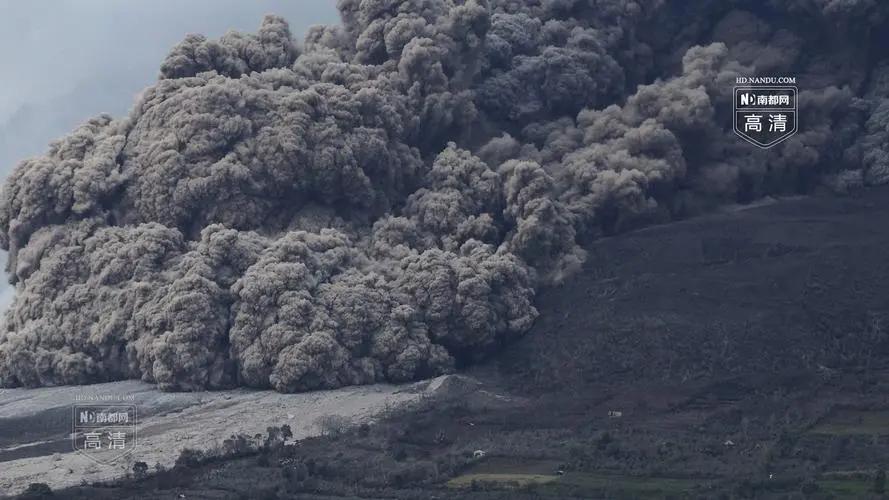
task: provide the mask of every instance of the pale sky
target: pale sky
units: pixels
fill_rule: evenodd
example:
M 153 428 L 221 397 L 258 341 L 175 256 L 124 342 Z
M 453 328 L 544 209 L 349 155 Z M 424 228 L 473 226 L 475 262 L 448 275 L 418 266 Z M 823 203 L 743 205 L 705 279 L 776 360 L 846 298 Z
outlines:
M 294 36 L 299 40 L 310 25 L 335 23 L 340 21 L 333 0 L 0 0 L 0 134 L 0 177 L 4 177 L 21 159 L 42 153 L 50 141 L 63 135 L 88 118 L 104 112 L 120 117 L 129 110 L 136 94 L 155 80 L 160 65 L 167 52 L 188 33 L 200 33 L 215 37 L 231 29 L 255 32 L 265 14 L 279 14 L 289 21 Z M 5 308 L 12 294 L 4 279 L 0 285 L 0 308 Z

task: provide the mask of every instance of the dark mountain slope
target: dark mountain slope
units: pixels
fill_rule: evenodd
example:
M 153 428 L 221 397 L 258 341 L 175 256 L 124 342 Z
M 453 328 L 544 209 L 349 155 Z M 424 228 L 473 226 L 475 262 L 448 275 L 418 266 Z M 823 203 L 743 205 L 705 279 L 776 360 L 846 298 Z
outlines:
M 889 189 L 869 190 L 856 198 L 817 197 L 783 201 L 642 230 L 601 240 L 589 247 L 590 256 L 583 273 L 539 296 L 541 315 L 531 332 L 493 361 L 508 384 L 514 387 L 549 389 L 591 382 L 606 383 L 654 380 L 677 382 L 796 370 L 817 370 L 828 375 L 838 370 L 858 372 L 884 366 L 889 362 Z

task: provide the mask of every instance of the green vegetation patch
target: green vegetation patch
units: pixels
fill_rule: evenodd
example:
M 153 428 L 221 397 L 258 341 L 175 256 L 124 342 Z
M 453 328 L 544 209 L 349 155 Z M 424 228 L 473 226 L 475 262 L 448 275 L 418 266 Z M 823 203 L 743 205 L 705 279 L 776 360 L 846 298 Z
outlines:
M 889 410 L 870 411 L 845 409 L 834 412 L 811 429 L 809 433 L 831 435 L 889 435 Z
M 447 482 L 447 486 L 453 488 L 461 488 L 482 487 L 486 489 L 505 489 L 524 488 L 530 486 L 539 486 L 538 492 L 542 494 L 551 493 L 555 494 L 562 490 L 596 492 L 609 492 L 636 497 L 661 496 L 665 494 L 680 495 L 702 486 L 702 481 L 693 479 L 664 477 L 647 477 L 599 473 L 569 472 L 563 475 L 551 474 L 505 473 L 472 473 L 461 475 Z
M 873 486 L 873 480 L 859 479 L 848 478 L 850 479 L 828 479 L 816 481 L 819 492 L 831 494 L 837 498 L 862 498 L 874 493 Z
M 544 484 L 556 480 L 560 476 L 552 475 L 530 474 L 465 474 L 452 479 L 447 482 L 447 486 L 453 488 L 465 488 L 472 487 L 473 483 L 482 485 L 488 487 L 508 489 L 525 487 L 532 484 Z
M 648 477 L 574 472 L 559 478 L 561 483 L 580 487 L 586 490 L 601 491 L 610 491 L 643 495 L 668 493 L 677 494 L 690 491 L 701 485 L 701 480 L 682 478 L 660 477 Z

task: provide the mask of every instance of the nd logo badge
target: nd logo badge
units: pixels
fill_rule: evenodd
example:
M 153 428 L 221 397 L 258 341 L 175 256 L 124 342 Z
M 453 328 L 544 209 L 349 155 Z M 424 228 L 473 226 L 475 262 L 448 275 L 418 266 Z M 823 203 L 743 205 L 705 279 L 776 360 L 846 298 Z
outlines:
M 73 427 L 71 437 L 74 450 L 102 464 L 107 465 L 132 453 L 136 445 L 136 407 L 132 405 L 74 405 L 73 410 Z
M 797 130 L 797 88 L 793 86 L 740 86 L 734 88 L 734 132 L 747 141 L 759 147 L 766 149 L 776 145 L 795 134 Z

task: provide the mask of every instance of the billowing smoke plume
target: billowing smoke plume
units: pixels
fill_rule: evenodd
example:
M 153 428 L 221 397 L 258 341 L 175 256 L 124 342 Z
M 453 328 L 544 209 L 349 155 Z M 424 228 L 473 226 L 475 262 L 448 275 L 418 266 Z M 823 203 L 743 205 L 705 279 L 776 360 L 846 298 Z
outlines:
M 71 384 L 138 377 L 172 391 L 244 385 L 294 391 L 385 381 L 402 381 L 444 373 L 484 355 L 526 331 L 535 320 L 534 291 L 578 271 L 585 257 L 580 243 L 603 234 L 701 213 L 721 203 L 749 201 L 770 194 L 807 192 L 823 185 L 840 191 L 889 181 L 889 67 L 879 26 L 889 17 L 889 4 L 872 0 L 766 0 L 755 5 L 737 0 L 340 0 L 342 25 L 312 28 L 303 43 L 295 42 L 284 19 L 268 16 L 256 35 L 230 33 L 217 40 L 189 35 L 162 63 L 158 82 L 145 91 L 128 118 L 96 117 L 53 145 L 45 155 L 22 162 L 7 180 L 0 201 L 0 243 L 7 250 L 16 297 L 0 334 L 0 386 Z M 731 90 L 736 76 L 795 75 L 801 88 L 801 131 L 768 153 L 751 147 L 731 135 Z

